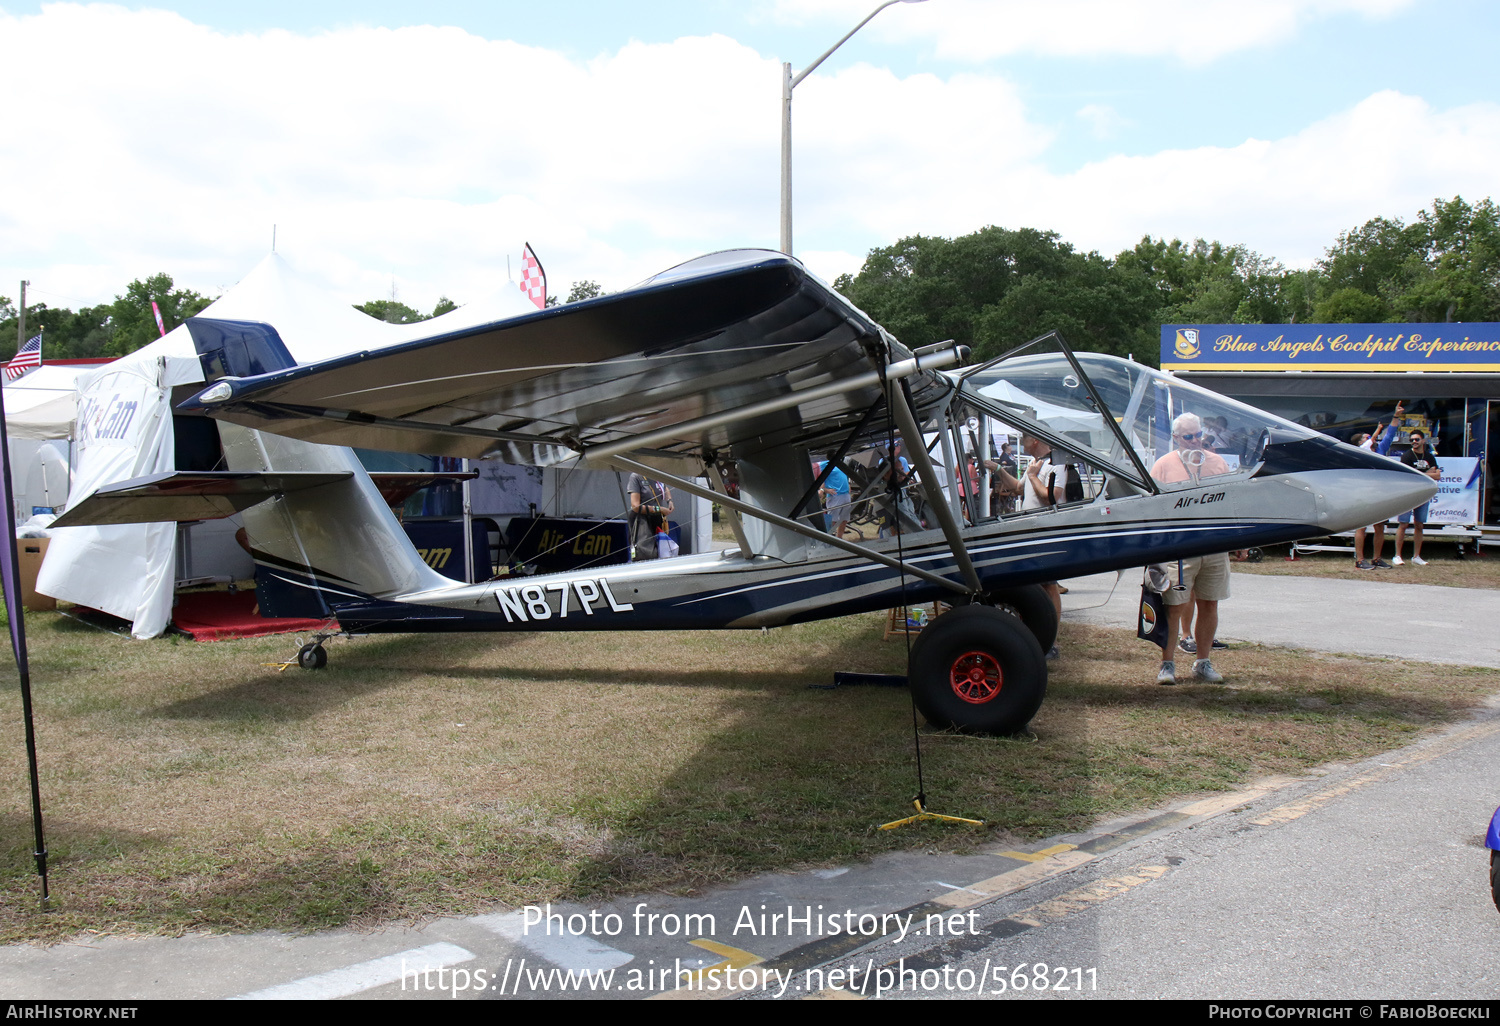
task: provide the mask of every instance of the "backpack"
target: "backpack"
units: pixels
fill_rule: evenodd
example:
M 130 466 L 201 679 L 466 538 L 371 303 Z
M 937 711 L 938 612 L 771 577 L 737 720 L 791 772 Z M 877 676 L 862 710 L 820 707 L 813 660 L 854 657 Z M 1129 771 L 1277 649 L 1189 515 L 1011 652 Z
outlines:
M 1066 474 L 1064 490 L 1064 501 L 1069 503 L 1081 501 L 1085 498 L 1084 488 L 1078 468 L 1076 464 L 1070 463 L 1066 465 Z
M 1085 497 L 1084 488 L 1077 465 L 1072 463 L 1062 464 L 1065 474 L 1063 503 L 1069 503 L 1083 501 Z M 1050 496 L 1052 487 L 1055 487 L 1055 480 L 1056 468 L 1049 480 L 1048 496 Z

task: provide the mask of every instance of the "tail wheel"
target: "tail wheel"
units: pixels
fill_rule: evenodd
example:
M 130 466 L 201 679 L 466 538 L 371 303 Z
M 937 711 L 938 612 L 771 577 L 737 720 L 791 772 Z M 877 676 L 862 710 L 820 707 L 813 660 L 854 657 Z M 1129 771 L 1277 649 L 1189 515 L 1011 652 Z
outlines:
M 998 589 L 985 596 L 986 601 L 993 605 L 1007 607 L 1018 616 L 1035 637 L 1044 653 L 1055 644 L 1058 630 L 1057 611 L 1045 589 L 1039 583 L 1017 587 Z
M 915 703 L 932 726 L 978 733 L 1007 734 L 1022 731 L 1045 699 L 1047 664 L 1037 638 L 1017 617 L 986 606 L 972 605 L 953 609 L 930 623 L 913 643 L 909 678 Z
M 321 643 L 313 642 L 303 646 L 297 653 L 297 662 L 300 668 L 308 670 L 320 669 L 326 666 L 328 657 L 325 649 Z

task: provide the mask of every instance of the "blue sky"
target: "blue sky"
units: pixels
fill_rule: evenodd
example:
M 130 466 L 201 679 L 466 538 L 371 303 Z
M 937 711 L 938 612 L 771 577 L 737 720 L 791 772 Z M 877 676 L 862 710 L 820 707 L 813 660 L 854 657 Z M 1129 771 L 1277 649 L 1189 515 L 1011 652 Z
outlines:
M 157 269 L 208 292 L 248 271 L 276 222 L 286 256 L 355 297 L 385 281 L 419 306 L 444 293 L 484 290 L 526 238 L 543 254 L 556 292 L 585 277 L 616 289 L 705 249 L 776 244 L 777 63 L 802 68 L 874 6 L 872 0 L 772 0 L 629 3 L 268 3 L 250 5 L 192 2 L 91 6 L 0 4 L 0 27 L 24 55 L 0 73 L 4 93 L 18 92 L 28 136 L 0 142 L 0 171 L 19 186 L 0 199 L 0 279 L 25 276 L 91 302 Z M 1298 266 L 1316 259 L 1337 233 L 1376 215 L 1410 217 L 1437 195 L 1489 196 L 1500 148 L 1500 96 L 1488 70 L 1500 6 L 1464 0 L 1263 0 L 1258 4 L 1170 0 L 929 0 L 884 11 L 796 91 L 796 251 L 823 276 L 856 269 L 865 251 L 911 233 L 956 235 L 993 223 L 1054 229 L 1079 247 L 1113 254 L 1145 234 L 1220 237 Z

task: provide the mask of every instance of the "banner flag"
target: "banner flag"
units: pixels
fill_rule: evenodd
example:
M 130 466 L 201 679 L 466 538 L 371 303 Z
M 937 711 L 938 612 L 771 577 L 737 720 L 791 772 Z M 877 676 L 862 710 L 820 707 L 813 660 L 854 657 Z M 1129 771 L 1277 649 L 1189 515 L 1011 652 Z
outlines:
M 546 306 L 546 274 L 530 245 L 527 242 L 523 247 L 520 289 L 540 310 Z
M 151 304 L 154 316 L 161 336 L 165 336 L 167 332 L 165 328 L 163 319 L 156 301 L 152 300 Z
M 4 511 L 4 537 L 0 539 L 0 577 L 14 656 L 19 675 L 26 743 L 29 764 L 34 838 L 33 855 L 42 886 L 42 902 L 48 901 L 47 859 L 39 789 L 32 701 L 25 635 L 25 629 L 15 534 L 15 517 L 10 459 L 0 459 L 0 506 Z M 9 453 L 7 432 L 5 425 L 3 391 L 0 389 L 0 455 Z

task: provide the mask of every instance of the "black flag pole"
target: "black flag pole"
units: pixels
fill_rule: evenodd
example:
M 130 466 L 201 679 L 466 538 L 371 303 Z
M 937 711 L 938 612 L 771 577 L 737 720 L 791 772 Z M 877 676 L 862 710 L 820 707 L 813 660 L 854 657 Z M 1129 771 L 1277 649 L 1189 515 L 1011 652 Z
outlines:
M 46 907 L 49 897 L 46 851 L 39 784 L 33 712 L 15 532 L 15 512 L 7 430 L 4 411 L 3 389 L 0 389 L 0 468 L 0 506 L 4 512 L 4 538 L 0 540 L 0 574 L 13 649 L 19 677 L 29 770 L 34 840 L 33 854 L 42 889 L 42 906 Z

